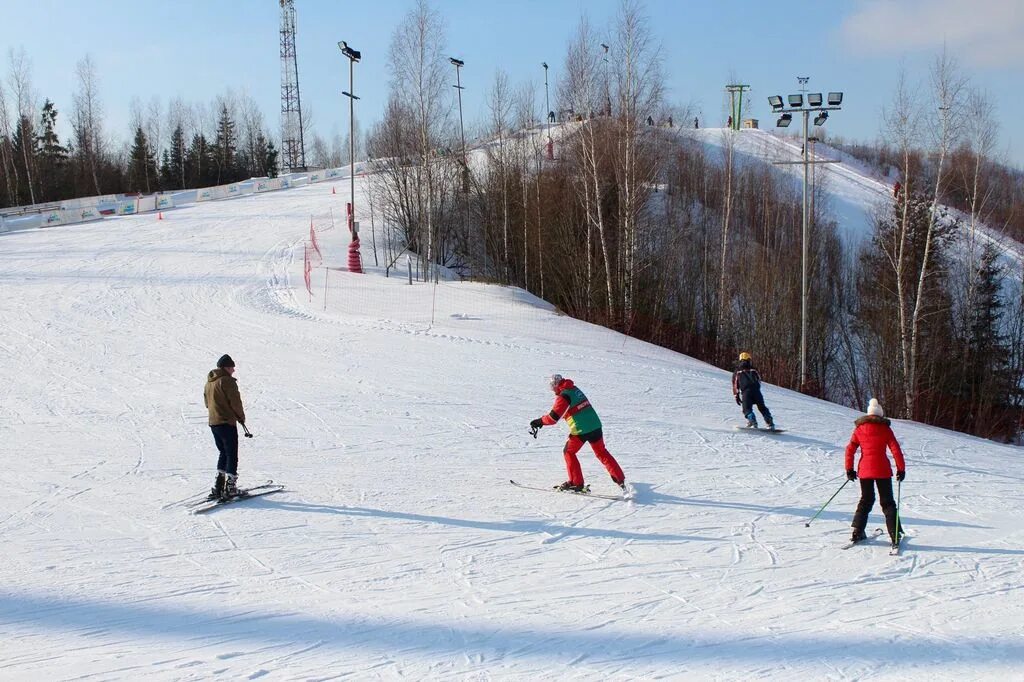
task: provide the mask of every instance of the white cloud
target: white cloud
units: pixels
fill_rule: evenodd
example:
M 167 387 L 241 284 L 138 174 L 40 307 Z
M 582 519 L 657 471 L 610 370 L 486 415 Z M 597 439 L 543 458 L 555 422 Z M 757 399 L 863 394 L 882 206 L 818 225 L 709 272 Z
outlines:
M 843 23 L 839 31 L 847 45 L 856 51 L 889 54 L 915 50 L 939 48 L 945 43 L 951 51 L 976 66 L 1024 69 L 1024 0 L 862 0 Z

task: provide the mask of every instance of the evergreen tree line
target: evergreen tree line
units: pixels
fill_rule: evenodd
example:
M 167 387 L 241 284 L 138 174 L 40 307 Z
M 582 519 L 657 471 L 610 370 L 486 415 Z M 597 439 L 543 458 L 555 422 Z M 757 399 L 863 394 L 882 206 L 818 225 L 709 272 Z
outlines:
M 885 117 L 902 190 L 875 216 L 873 234 L 856 253 L 848 250 L 824 209 L 827 180 L 815 184 L 809 244 L 808 383 L 800 384 L 802 201 L 791 180 L 764 164 L 740 158 L 735 147 L 740 132 L 724 131 L 715 145 L 658 122 L 689 120 L 689 111 L 666 104 L 660 57 L 643 14 L 633 2 L 624 2 L 613 25 L 598 34 L 584 19 L 569 46 L 555 96 L 558 111 L 573 112 L 573 121 L 558 128 L 557 153 L 550 159 L 544 125 L 537 122 L 537 94 L 531 85 L 513 88 L 499 71 L 488 94 L 488 119 L 476 131 L 483 144 L 485 163 L 463 159 L 457 113 L 452 106 L 442 18 L 425 0 L 420 0 L 396 30 L 391 49 L 392 93 L 382 121 L 370 132 L 367 149 L 376 172 L 371 199 L 390 232 L 389 261 L 407 250 L 421 259 L 424 280 L 438 264 L 469 277 L 524 287 L 573 315 L 731 369 L 738 350 L 752 351 L 766 380 L 861 409 L 876 396 L 890 414 L 1003 440 L 1018 438 L 1024 398 L 1024 288 L 1019 270 L 1010 270 L 981 227 L 992 219 L 995 176 L 978 171 L 967 184 L 961 151 L 967 146 L 987 159 L 986 140 L 957 137 L 964 128 L 953 117 L 970 103 L 969 86 L 948 54 L 937 59 L 929 84 L 935 100 L 913 101 L 903 81 Z M 949 215 L 938 207 L 959 190 L 967 211 Z M 606 63 L 598 45 L 608 44 L 614 59 Z
M 217 98 L 212 107 L 188 106 L 179 99 L 172 100 L 165 111 L 157 98 L 151 102 L 145 114 L 137 101 L 132 103 L 131 143 L 118 149 L 105 132 L 95 65 L 88 56 L 77 67 L 78 85 L 72 104 L 70 139 L 62 141 L 57 133 L 59 111 L 49 98 L 39 108 L 32 88 L 27 56 L 11 51 L 9 84 L 0 83 L 0 208 L 50 202 L 101 194 L 144 193 L 220 185 L 254 177 L 276 177 L 279 169 L 278 151 L 263 121 L 263 116 L 251 98 L 228 93 Z

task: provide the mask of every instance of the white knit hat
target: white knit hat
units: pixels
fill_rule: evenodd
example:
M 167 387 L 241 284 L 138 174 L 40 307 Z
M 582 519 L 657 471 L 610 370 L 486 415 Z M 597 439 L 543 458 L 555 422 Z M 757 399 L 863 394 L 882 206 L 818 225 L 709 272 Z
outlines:
M 869 402 L 867 410 L 867 414 L 872 415 L 879 417 L 884 417 L 884 411 L 882 407 L 879 403 L 876 398 L 871 398 Z

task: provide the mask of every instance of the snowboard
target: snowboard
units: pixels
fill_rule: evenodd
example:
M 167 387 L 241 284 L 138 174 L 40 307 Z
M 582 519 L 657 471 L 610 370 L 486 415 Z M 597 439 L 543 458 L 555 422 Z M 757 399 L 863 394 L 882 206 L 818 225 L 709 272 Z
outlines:
M 778 434 L 785 433 L 787 429 L 776 428 L 772 430 L 765 427 L 749 427 L 740 425 L 736 425 L 734 428 L 738 431 L 763 433 L 770 434 Z

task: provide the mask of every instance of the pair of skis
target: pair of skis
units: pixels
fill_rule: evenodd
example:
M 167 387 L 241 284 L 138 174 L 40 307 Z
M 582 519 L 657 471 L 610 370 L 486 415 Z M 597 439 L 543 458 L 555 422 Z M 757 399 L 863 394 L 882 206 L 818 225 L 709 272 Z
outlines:
M 876 528 L 871 534 L 867 535 L 862 539 L 854 541 L 852 540 L 841 546 L 841 549 L 846 550 L 856 545 L 865 543 L 882 535 L 883 531 L 881 528 Z M 898 541 L 890 546 L 889 556 L 895 556 L 899 554 L 900 548 L 900 542 Z
M 200 514 L 208 512 L 222 506 L 249 499 L 279 492 L 285 489 L 282 484 L 276 484 L 270 479 L 266 483 L 239 490 L 237 495 L 226 498 L 219 498 L 213 499 L 205 498 L 197 500 L 193 499 L 184 505 L 191 514 Z
M 550 488 L 543 487 L 531 486 L 519 483 L 514 480 L 510 480 L 511 485 L 521 488 L 526 489 L 564 494 L 571 494 L 585 497 L 602 499 L 620 501 L 631 499 L 626 491 L 621 495 L 608 495 L 591 492 L 588 484 L 583 491 L 565 490 L 560 490 L 554 487 Z

